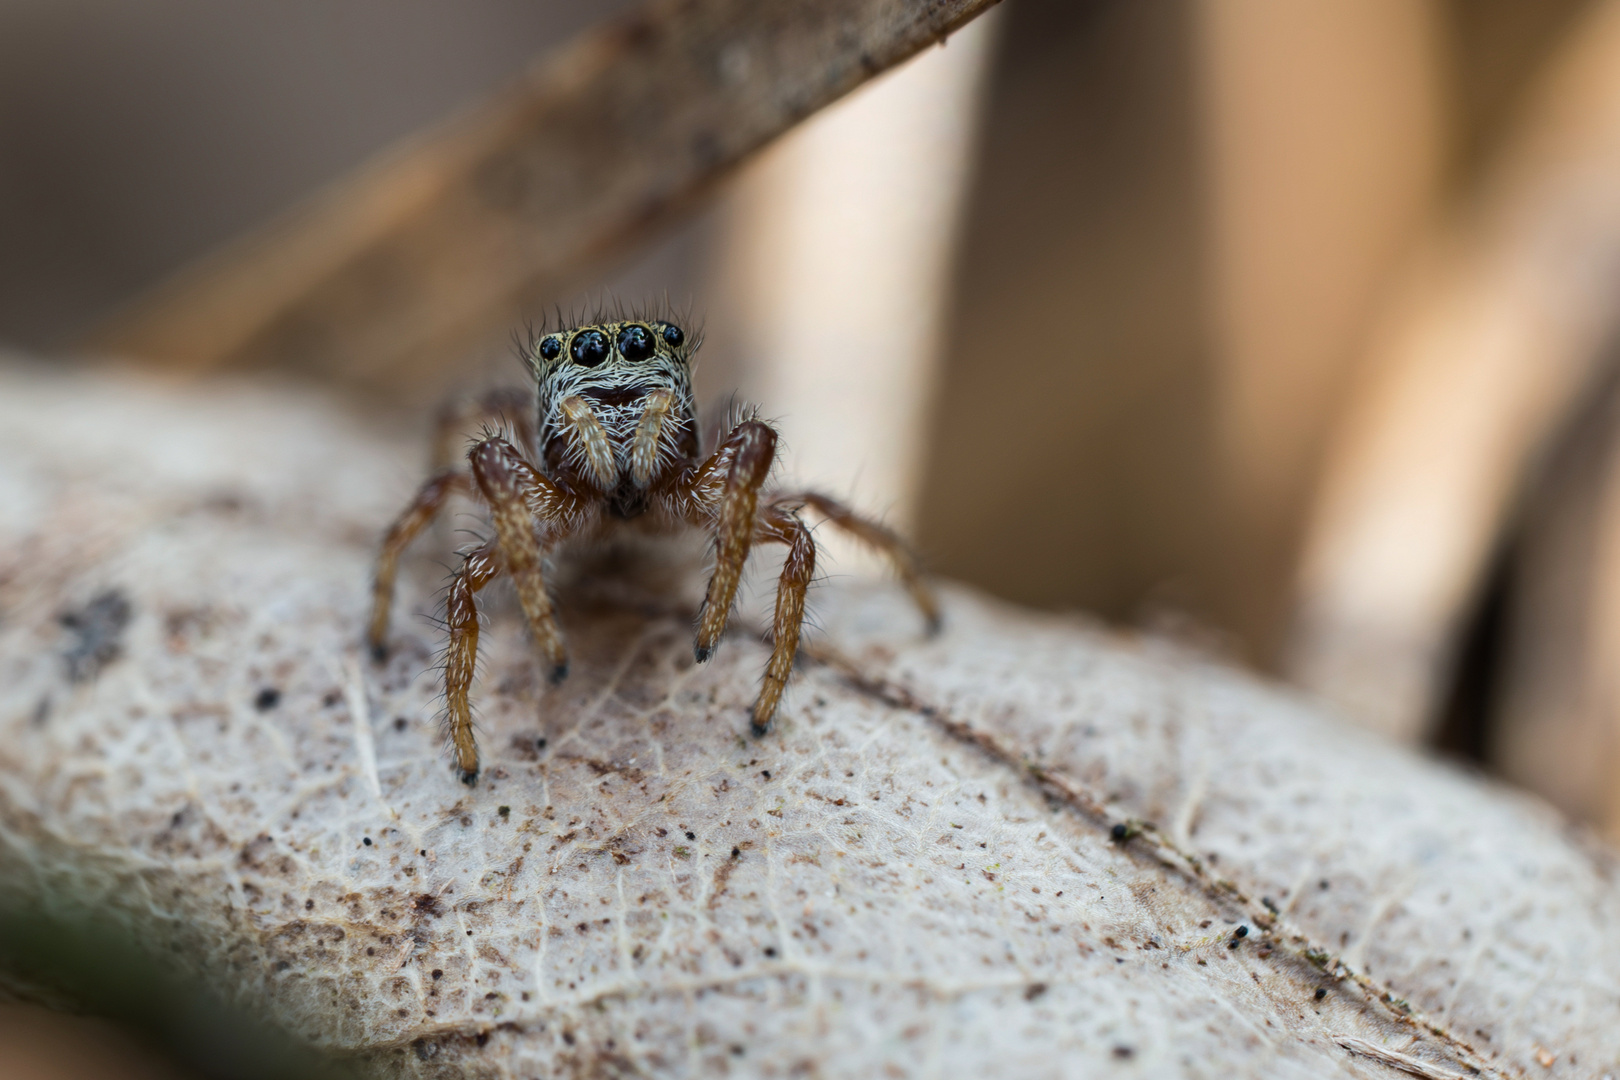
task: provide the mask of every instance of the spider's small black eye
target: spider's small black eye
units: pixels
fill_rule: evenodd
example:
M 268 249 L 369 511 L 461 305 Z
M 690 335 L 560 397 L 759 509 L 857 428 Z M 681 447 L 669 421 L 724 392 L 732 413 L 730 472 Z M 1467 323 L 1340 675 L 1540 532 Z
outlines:
M 655 349 L 654 339 L 646 327 L 633 324 L 623 328 L 617 336 L 616 342 L 619 352 L 626 360 L 633 361 L 643 360 L 652 355 Z
M 571 346 L 571 354 L 574 361 L 582 366 L 591 367 L 599 365 L 607 358 L 609 349 L 607 337 L 600 331 L 592 329 L 581 332 L 574 337 Z
M 668 344 L 675 347 L 679 347 L 684 342 L 684 333 L 681 328 L 673 324 L 665 324 L 662 329 L 662 336 Z
M 539 355 L 546 360 L 554 360 L 560 355 L 562 348 L 560 339 L 555 336 L 548 336 L 541 340 L 538 349 Z

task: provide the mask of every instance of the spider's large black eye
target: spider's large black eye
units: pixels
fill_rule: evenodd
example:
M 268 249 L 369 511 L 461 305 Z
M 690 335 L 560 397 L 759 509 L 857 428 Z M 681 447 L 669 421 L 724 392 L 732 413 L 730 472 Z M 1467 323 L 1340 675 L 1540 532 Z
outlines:
M 678 347 L 684 342 L 684 334 L 680 327 L 673 324 L 664 324 L 662 331 L 662 335 L 665 341 L 670 345 L 674 347 Z
M 560 339 L 555 336 L 549 336 L 542 339 L 538 348 L 539 355 L 546 360 L 554 360 L 561 354 L 562 348 Z
M 616 342 L 619 352 L 626 360 L 633 361 L 643 360 L 652 355 L 655 349 L 654 339 L 648 329 L 644 326 L 632 324 L 623 328 L 617 336 Z
M 609 348 L 607 337 L 602 332 L 593 329 L 581 332 L 574 337 L 571 346 L 571 354 L 574 361 L 582 366 L 595 367 L 607 359 Z

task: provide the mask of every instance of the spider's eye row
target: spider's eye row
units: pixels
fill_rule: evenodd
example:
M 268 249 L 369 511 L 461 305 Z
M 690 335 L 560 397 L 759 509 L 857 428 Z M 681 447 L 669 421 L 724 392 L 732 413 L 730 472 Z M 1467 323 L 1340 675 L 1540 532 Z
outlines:
M 662 330 L 662 336 L 667 343 L 674 347 L 678 347 L 683 343 L 685 335 L 681 328 L 673 324 L 664 324 Z
M 547 336 L 540 341 L 538 349 L 539 355 L 546 360 L 554 360 L 561 354 L 562 348 L 560 339 L 556 336 Z
M 571 344 L 571 354 L 574 361 L 582 366 L 591 367 L 597 366 L 606 360 L 609 352 L 609 345 L 606 335 L 599 330 L 591 329 L 577 334 Z
M 617 336 L 616 342 L 619 352 L 626 360 L 633 361 L 643 360 L 652 355 L 655 350 L 655 342 L 649 330 L 644 326 L 633 324 L 622 328 Z

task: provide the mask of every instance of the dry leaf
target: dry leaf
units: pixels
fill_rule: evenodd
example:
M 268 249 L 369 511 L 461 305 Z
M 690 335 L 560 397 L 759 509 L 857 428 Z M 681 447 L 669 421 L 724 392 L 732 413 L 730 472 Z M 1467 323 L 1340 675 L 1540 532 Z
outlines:
M 373 432 L 325 402 L 258 386 L 168 389 L 119 376 L 0 371 L 0 879 L 6 899 L 93 906 L 241 1005 L 383 1074 L 420 1076 L 823 1075 L 1073 1076 L 1122 1072 L 1185 1076 L 1598 1075 L 1620 1062 L 1620 914 L 1611 859 L 1538 805 L 1341 725 L 1304 700 L 1165 646 L 947 591 L 948 630 L 930 642 L 895 591 L 854 581 L 823 585 L 813 596 L 820 627 L 773 736 L 750 740 L 745 716 L 766 650 L 739 627 L 708 666 L 693 666 L 685 600 L 574 588 L 563 596 L 574 674 L 556 690 L 537 680 L 516 614 L 496 605 L 480 689 L 487 774 L 473 790 L 455 782 L 439 741 L 431 612 L 443 554 L 424 553 L 407 582 L 394 660 L 377 670 L 359 652 L 372 540 L 413 484 L 422 446 Z M 75 683 L 64 658 L 82 644 L 62 618 L 113 594 L 129 605 L 113 657 Z

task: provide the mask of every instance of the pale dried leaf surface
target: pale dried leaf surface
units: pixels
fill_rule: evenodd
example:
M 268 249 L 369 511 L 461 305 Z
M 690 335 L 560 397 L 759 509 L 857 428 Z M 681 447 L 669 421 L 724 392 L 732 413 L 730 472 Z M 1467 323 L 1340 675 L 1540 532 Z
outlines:
M 758 742 L 743 735 L 764 647 L 738 629 L 709 666 L 692 665 L 688 613 L 677 601 L 564 604 L 575 669 L 559 689 L 536 681 L 517 617 L 497 607 L 481 687 L 486 777 L 471 791 L 454 781 L 439 742 L 431 613 L 444 553 L 423 554 L 407 577 L 394 659 L 374 669 L 358 650 L 372 541 L 414 483 L 423 449 L 412 439 L 373 432 L 324 401 L 262 387 L 166 388 L 128 378 L 0 370 L 0 876 L 6 896 L 100 906 L 240 1003 L 385 1075 L 1308 1076 L 1600 1075 L 1620 1064 L 1620 910 L 1611 859 L 1540 806 L 1341 726 L 1302 700 L 1174 650 L 949 591 L 947 632 L 928 642 L 901 598 L 886 587 L 843 581 L 816 590 L 818 659 L 803 664 L 775 734 Z M 61 617 L 111 590 L 131 605 L 119 652 L 93 678 L 69 682 Z M 1427 1019 L 1420 1023 L 1323 967 L 1366 974 Z M 1115 843 L 1109 826 L 1142 819 L 1158 829 Z M 1282 912 L 1269 933 L 1261 896 Z

